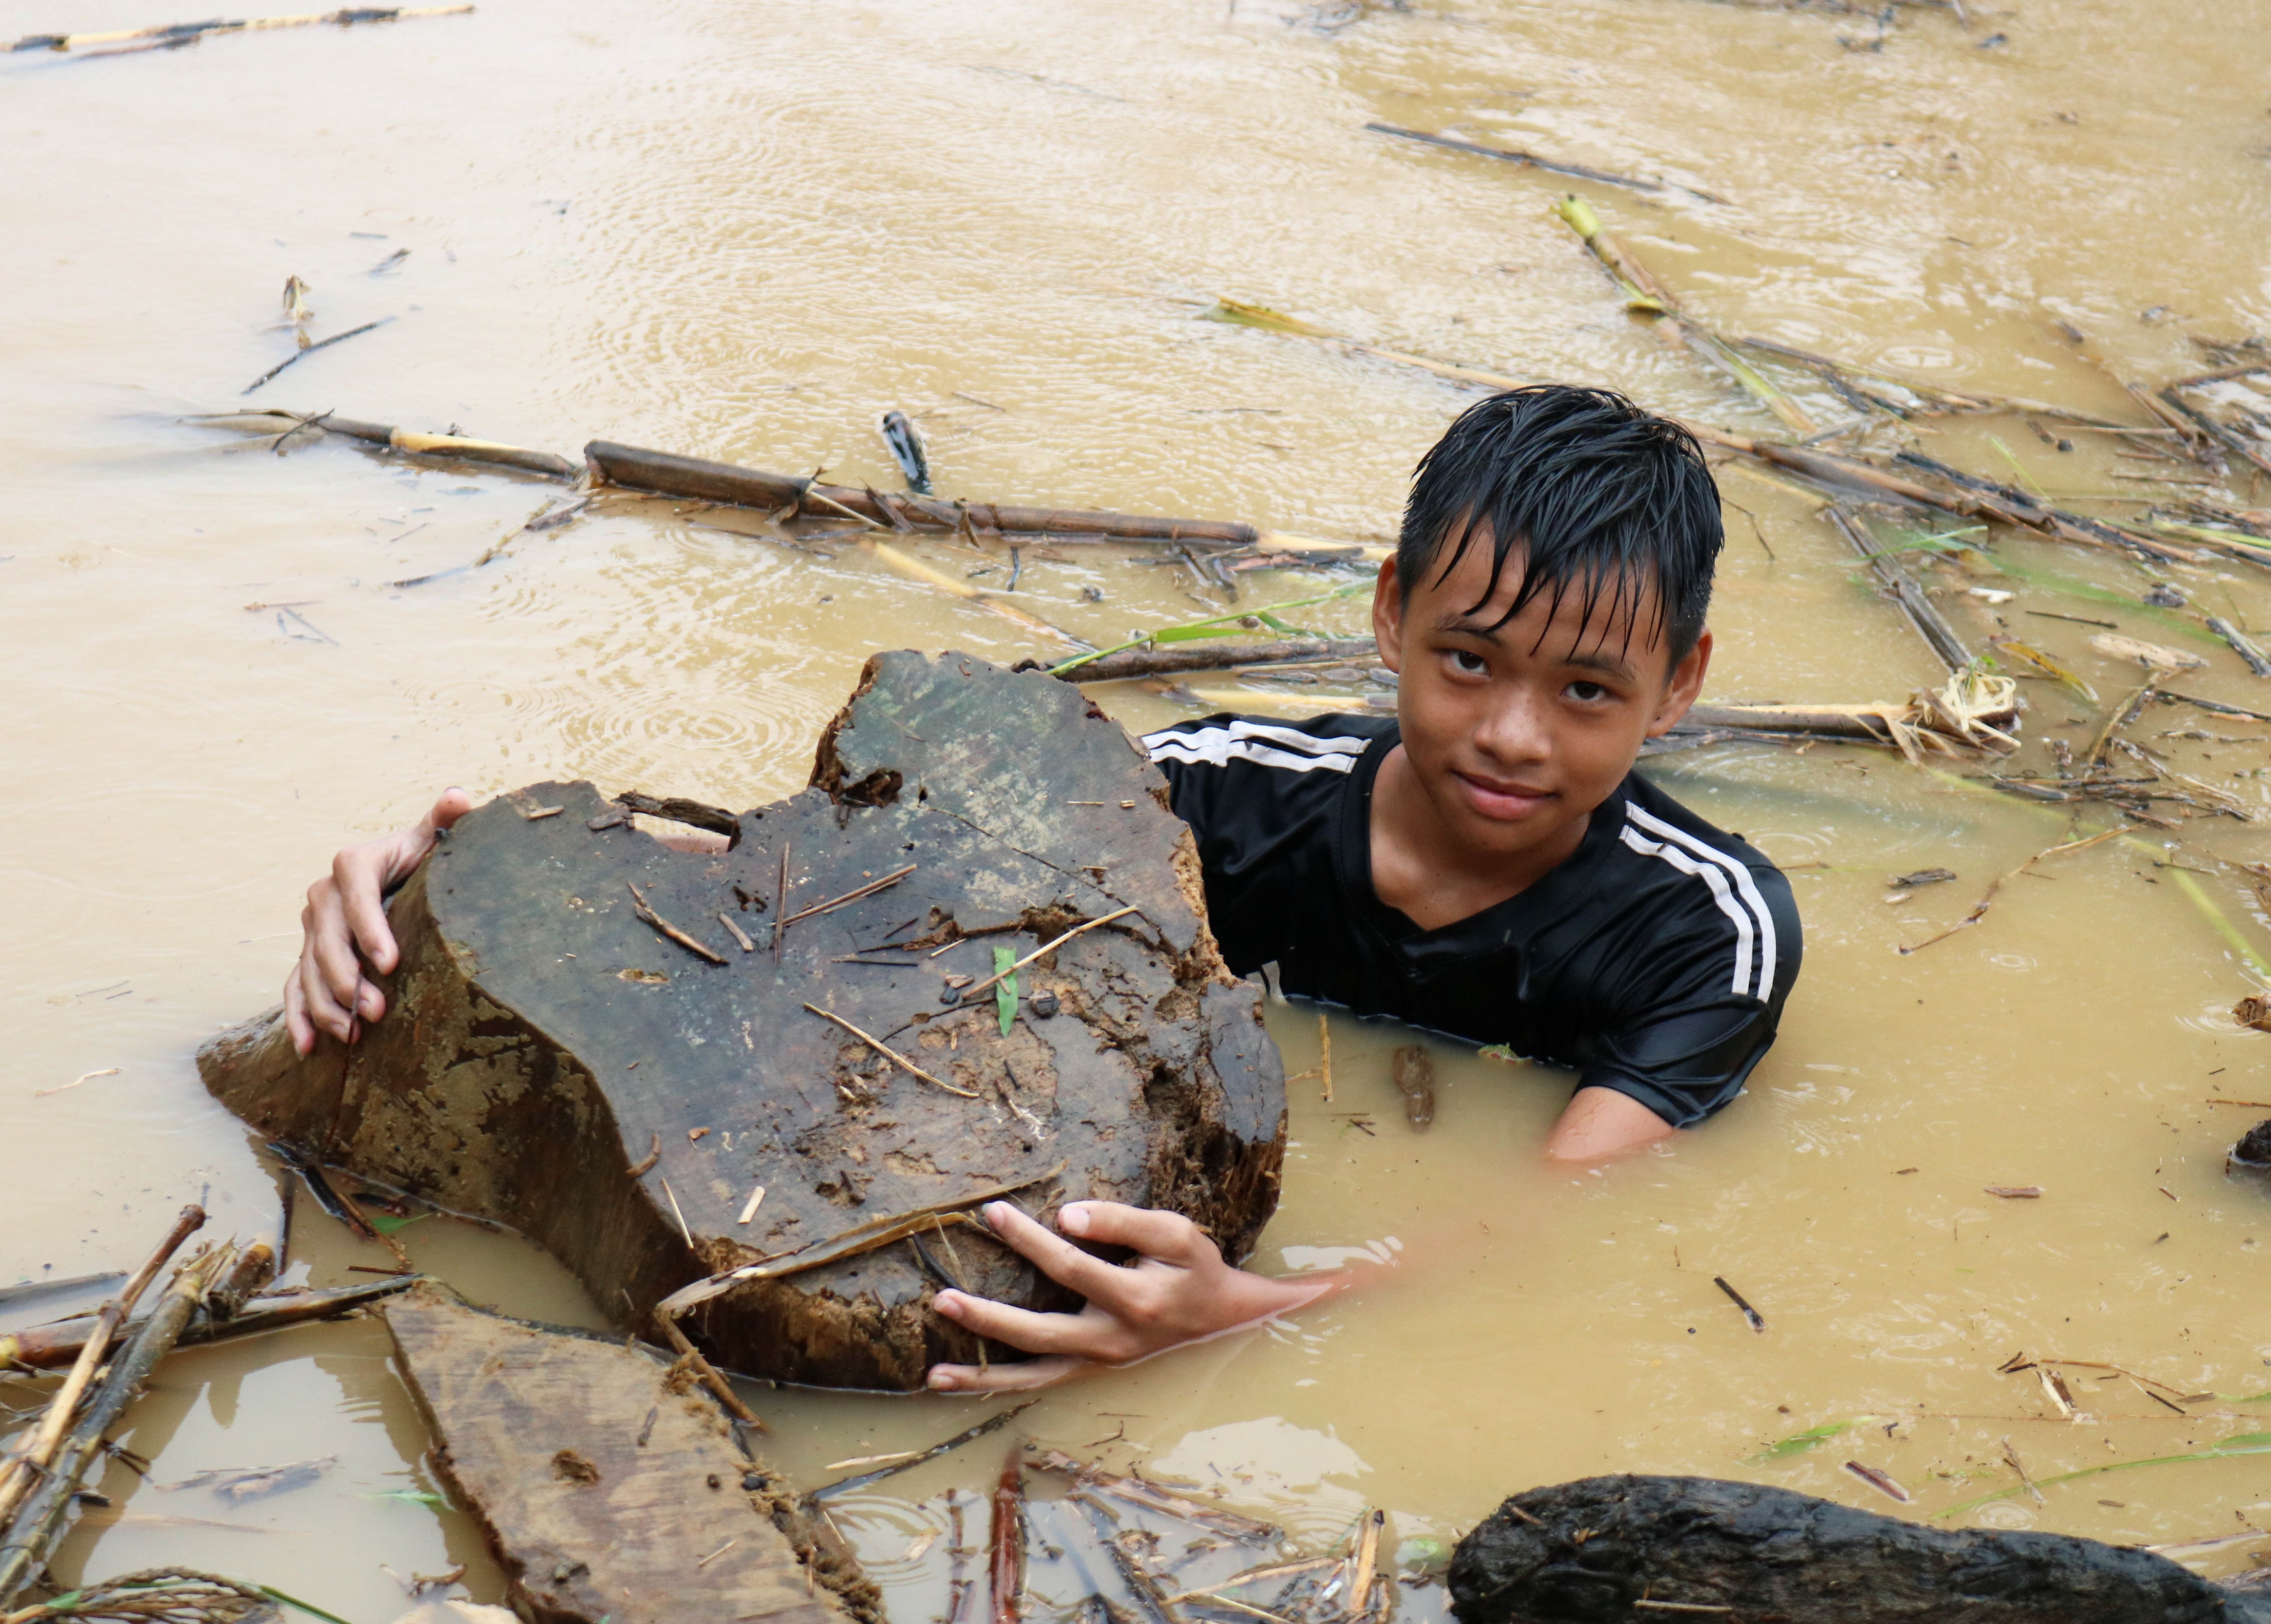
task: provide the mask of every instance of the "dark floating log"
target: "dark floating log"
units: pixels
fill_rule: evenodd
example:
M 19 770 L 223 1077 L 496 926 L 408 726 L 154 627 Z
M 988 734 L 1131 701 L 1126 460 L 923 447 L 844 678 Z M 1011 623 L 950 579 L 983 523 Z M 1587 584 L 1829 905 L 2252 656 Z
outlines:
M 2142 1550 L 2056 1534 L 1928 1528 L 1776 1487 L 1699 1478 L 1616 1474 L 1537 1488 L 1512 1497 L 1457 1545 L 1448 1581 L 1459 1624 L 1590 1624 L 1677 1617 L 1781 1620 L 1787 1624 L 2246 1624 L 2271 1618 L 2260 1599 L 2212 1584 L 2170 1561 Z
M 724 853 L 676 852 L 619 821 L 590 784 L 540 784 L 471 812 L 391 904 L 404 963 L 386 983 L 391 1011 L 351 1051 L 327 1041 L 302 1061 L 272 1014 L 216 1038 L 199 1056 L 207 1086 L 263 1131 L 392 1188 L 521 1229 L 570 1266 L 599 1304 L 645 1331 L 654 1305 L 695 1281 L 773 1260 L 698 1304 L 683 1327 L 721 1365 L 761 1376 L 833 1385 L 915 1389 L 933 1361 L 977 1362 L 979 1342 L 928 1309 L 936 1285 L 915 1245 L 974 1291 L 1042 1309 L 1073 1300 L 968 1221 L 968 1207 L 1003 1187 L 1033 1212 L 1090 1196 L 1183 1211 L 1242 1258 L 1274 1207 L 1284 1143 L 1283 1072 L 1262 1022 L 1259 988 L 1231 979 L 1205 927 L 1196 857 L 1157 771 L 1074 686 L 956 655 L 880 654 L 821 743 L 810 790 L 739 819 L 739 843 Z M 972 984 L 1070 930 L 1132 907 L 1019 972 L 1008 1036 L 993 993 L 959 1006 L 949 975 Z M 638 916 L 640 907 L 726 961 L 712 964 Z M 741 948 L 721 913 L 756 945 Z
M 746 1456 L 716 1404 L 660 1361 L 619 1342 L 481 1312 L 428 1286 L 389 1305 L 384 1315 L 406 1378 L 438 1439 L 436 1467 L 475 1514 L 510 1583 L 509 1601 L 521 1616 L 563 1624 L 686 1624 L 689 1620 L 778 1620 L 781 1624 L 882 1624 L 879 1593 L 821 1521 L 806 1516 L 780 1475 Z

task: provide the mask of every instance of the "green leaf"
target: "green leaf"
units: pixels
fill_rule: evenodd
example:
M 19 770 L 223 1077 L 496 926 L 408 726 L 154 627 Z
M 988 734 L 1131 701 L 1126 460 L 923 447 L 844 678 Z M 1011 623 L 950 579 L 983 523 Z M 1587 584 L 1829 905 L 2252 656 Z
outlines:
M 2271 1453 L 2271 1432 L 2234 1435 L 2206 1449 L 2190 1453 L 2110 1463 L 2034 1480 L 2038 1488 L 2108 1472 L 2139 1467 L 2203 1461 Z M 2022 1483 L 1947 1508 L 1935 1514 L 1935 1519 L 1955 1516 L 1981 1505 L 2016 1496 L 2028 1491 Z
M 1837 1436 L 1853 1426 L 1875 1418 L 1858 1417 L 1851 1420 L 1824 1423 L 1781 1440 L 1749 1458 L 1746 1464 L 1760 1465 L 1808 1451 Z
M 402 1488 L 364 1494 L 360 1497 L 394 1500 L 440 1509 L 449 1509 L 449 1503 L 443 1497 L 428 1491 L 408 1488 Z
M 1010 973 L 995 984 L 995 997 L 1001 1035 L 1009 1037 L 1016 1012 L 1018 996 L 1016 975 Z M 999 975 L 1016 961 L 1014 950 L 996 945 L 993 950 L 995 974 Z
M 1139 634 L 1125 641 L 1075 656 L 1049 668 L 1048 675 L 1061 676 L 1098 658 L 1135 648 L 1220 636 L 1232 636 L 1247 628 L 1240 625 L 1241 620 L 1252 620 L 1285 633 L 1300 630 L 1272 618 L 1271 611 L 1333 602 L 1373 590 L 1369 582 L 1349 584 L 1322 593 L 1159 628 Z
M 389 1235 L 395 1234 L 411 1224 L 430 1216 L 431 1212 L 423 1212 L 410 1216 L 398 1216 L 383 1212 L 366 1213 L 367 1220 L 374 1229 L 381 1234 Z
M 1508 1064 L 1521 1064 L 1521 1057 L 1507 1044 L 1500 1043 L 1484 1046 L 1478 1050 L 1478 1057 L 1494 1060 Z

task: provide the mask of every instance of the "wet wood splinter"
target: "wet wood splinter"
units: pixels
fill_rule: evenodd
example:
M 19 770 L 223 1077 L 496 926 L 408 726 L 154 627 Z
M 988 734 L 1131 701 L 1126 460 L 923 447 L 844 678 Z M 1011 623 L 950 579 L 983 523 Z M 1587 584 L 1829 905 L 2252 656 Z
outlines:
M 635 912 L 637 917 L 672 941 L 713 965 L 724 966 L 727 961 L 724 957 L 662 918 L 651 906 L 637 884 L 627 880 L 626 886 L 635 900 Z
M 782 928 L 810 917 L 823 914 L 879 892 L 897 883 L 916 871 L 918 864 L 909 864 L 904 867 L 853 890 L 781 918 L 779 923 Z
M 802 1007 L 839 1027 L 915 1077 L 949 1093 L 968 1099 L 976 1099 L 983 1097 L 974 1091 L 962 1089 L 944 1081 L 921 1068 L 873 1036 L 841 1017 L 807 1003 Z

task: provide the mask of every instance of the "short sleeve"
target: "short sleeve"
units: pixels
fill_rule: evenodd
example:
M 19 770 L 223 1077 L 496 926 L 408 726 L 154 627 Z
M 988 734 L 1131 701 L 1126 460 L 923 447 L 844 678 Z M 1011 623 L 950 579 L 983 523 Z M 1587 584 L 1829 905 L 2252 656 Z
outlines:
M 1713 905 L 1692 904 L 1680 918 L 1664 920 L 1590 1035 L 1580 1061 L 1580 1086 L 1608 1087 L 1635 1099 L 1675 1127 L 1693 1126 L 1731 1103 L 1776 1038 L 1783 1007 L 1800 967 L 1802 931 L 1786 877 L 1762 858 L 1746 864 L 1723 855 L 1713 863 L 1695 863 L 1698 879 L 1725 874 L 1731 882 L 1687 890 L 1690 899 L 1709 893 Z

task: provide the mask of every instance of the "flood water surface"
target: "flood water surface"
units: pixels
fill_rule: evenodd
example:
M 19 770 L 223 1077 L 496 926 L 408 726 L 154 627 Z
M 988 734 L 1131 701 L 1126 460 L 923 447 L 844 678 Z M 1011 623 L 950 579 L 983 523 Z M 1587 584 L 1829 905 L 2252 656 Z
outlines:
M 453 782 L 482 796 L 552 776 L 749 807 L 802 786 L 814 740 L 875 649 L 953 647 L 1006 663 L 1069 645 L 825 538 L 787 547 L 753 515 L 612 499 L 561 528 L 520 534 L 556 485 L 183 419 L 250 404 L 577 451 L 593 437 L 895 487 L 876 413 L 912 413 L 948 494 L 1225 517 L 1344 542 L 1392 538 L 1411 466 L 1473 393 L 1378 356 L 1203 319 L 1217 297 L 1257 302 L 1371 344 L 1517 376 L 1594 382 L 1740 434 L 1782 432 L 1703 360 L 1630 313 L 1550 206 L 1572 184 L 1696 313 L 1724 330 L 2140 423 L 2114 374 L 2154 385 L 2211 365 L 2193 342 L 2271 330 L 2265 4 L 1919 8 L 1873 17 L 1659 0 L 1388 5 L 729 5 L 486 0 L 472 16 L 213 38 L 186 50 L 0 62 L 0 270 L 16 318 L 0 368 L 0 675 L 18 813 L 0 834 L 9 1207 L 0 1284 L 129 1265 L 202 1193 L 221 1235 L 272 1233 L 278 1189 L 249 1137 L 198 1085 L 196 1045 L 271 1002 L 295 950 L 299 896 L 339 843 L 403 823 Z M 1409 1129 L 1388 1065 L 1406 1031 L 1334 1020 L 1331 1075 L 1295 1080 L 1284 1199 L 1256 1267 L 1349 1266 L 1363 1289 L 1279 1324 L 1052 1390 L 1016 1427 L 1067 1451 L 1196 1483 L 1321 1548 L 1378 1505 L 1398 1541 L 1454 1534 L 1526 1486 L 1620 1470 L 1744 1476 L 1893 1510 L 1845 1462 L 1889 1473 L 1924 1517 L 2016 1484 L 2005 1441 L 2044 1486 L 1951 1518 L 2162 1544 L 2246 1534 L 2271 1513 L 2271 1456 L 2241 1454 L 2047 1483 L 2063 1472 L 2201 1450 L 2271 1416 L 2271 1336 L 2258 1307 L 2271 1195 L 2224 1172 L 2271 1052 L 2229 1017 L 2271 940 L 2244 863 L 2264 860 L 2271 724 L 2156 703 L 2126 734 L 2193 782 L 2126 837 L 2022 864 L 2118 819 L 1983 790 L 1977 760 L 1916 769 L 1888 751 L 1725 743 L 1651 761 L 1662 786 L 1790 866 L 1807 953 L 1778 1045 L 1722 1117 L 1614 1167 L 1549 1170 L 1536 1153 L 1571 1079 L 1437 1042 L 1434 1123 Z M 373 1322 L 351 1322 L 176 1356 L 122 1438 L 154 1462 L 147 1483 L 115 1465 L 56 1568 L 66 1579 L 178 1560 L 271 1583 L 359 1621 L 394 1618 L 411 1576 L 466 1562 L 473 1595 L 501 1593 Z M 2201 655 L 2180 691 L 2271 713 L 2271 693 L 2199 619 L 2271 634 L 2267 576 L 2228 562 L 2155 568 L 1996 531 L 1919 570 L 1965 637 L 2007 632 L 2062 662 L 2098 695 L 2029 679 L 2021 771 L 2050 774 L 2049 739 L 2082 752 L 2145 673 L 2089 647 L 2103 627 Z M 1896 702 L 1943 673 L 1803 490 L 1730 465 L 1710 700 Z M 1216 584 L 1134 549 L 913 542 L 910 553 L 1093 644 L 1230 607 Z M 2271 486 L 2215 489 L 2111 438 L 1998 415 L 1874 435 L 2108 517 L 2198 495 L 2260 510 Z M 974 1520 L 1010 1433 L 866 1492 L 838 1516 L 909 1620 L 942 1610 L 949 1540 L 910 1556 L 953 1492 Z M 972 1402 L 753 1390 L 793 1479 L 948 1435 L 985 1412 Z M 402 1233 L 410 1257 L 483 1303 L 564 1324 L 608 1323 L 555 1264 L 516 1240 L 436 1219 Z M 1094 689 L 1132 727 L 1228 706 L 1285 715 L 1364 704 L 1381 686 L 1327 679 Z M 1664 185 L 1642 192 L 1416 145 L 1366 123 L 1433 130 Z M 335 1285 L 391 1262 L 301 1206 L 294 1278 Z M 261 1500 L 167 1487 L 205 1469 L 318 1460 L 316 1483 Z M 386 321 L 240 393 L 294 349 L 277 298 L 303 278 L 315 339 Z M 1360 574 L 1289 567 L 1242 575 L 1239 608 L 1329 592 Z M 1289 1073 L 1318 1067 L 1317 1011 L 1270 1005 Z M 116 0 L 99 16 L 23 15 L 23 28 L 181 21 L 155 0 Z M 1361 635 L 1363 595 L 1283 612 L 1306 627 Z M 1853 408 L 1804 374 L 1777 374 L 1825 428 Z M 2015 1353 L 2072 1361 L 2069 1420 Z M 2271 1539 L 2196 1554 L 2217 1572 L 2271 1554 Z M 1903 894 L 1890 878 L 1934 867 L 1957 878 Z

